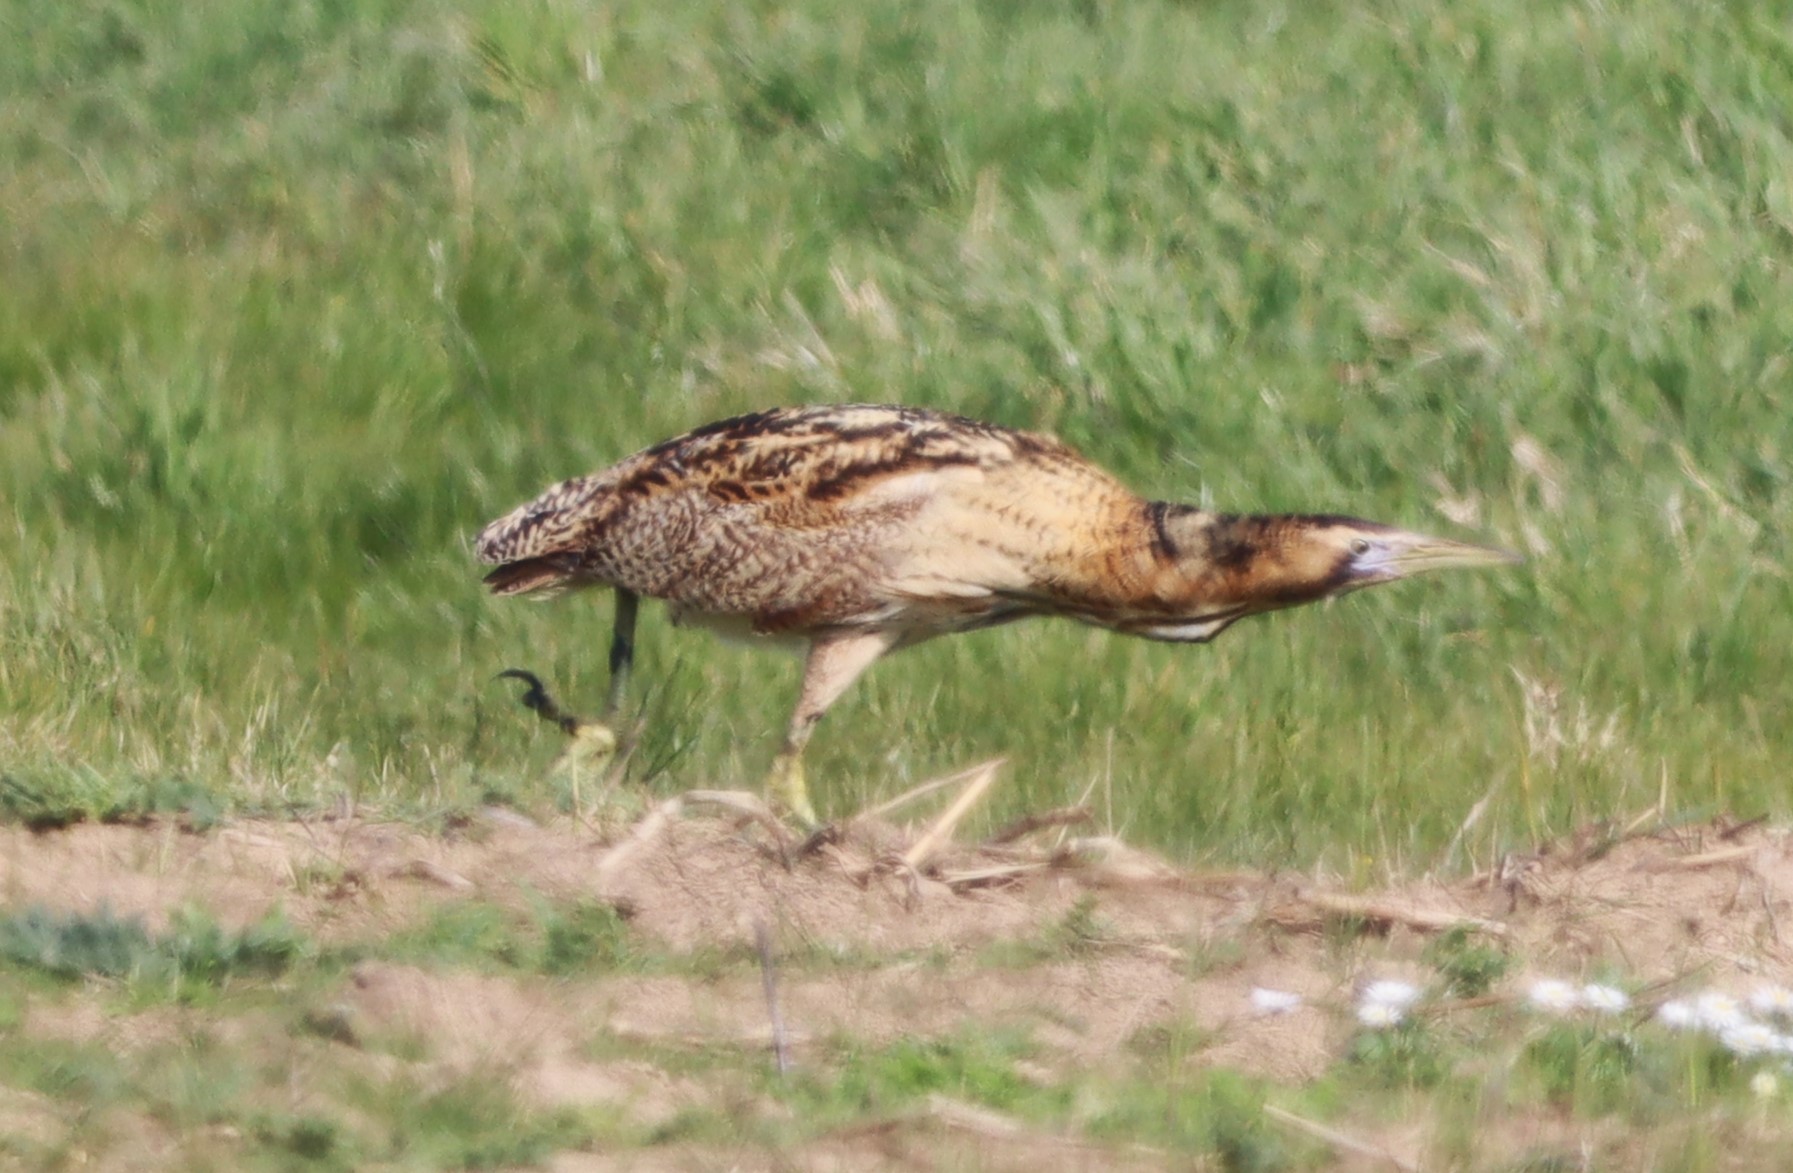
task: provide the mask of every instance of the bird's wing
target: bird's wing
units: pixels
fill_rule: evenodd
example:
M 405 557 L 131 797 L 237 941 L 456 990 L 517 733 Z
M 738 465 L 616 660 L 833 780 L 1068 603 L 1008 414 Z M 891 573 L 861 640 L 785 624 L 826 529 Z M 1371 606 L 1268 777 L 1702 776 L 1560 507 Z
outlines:
M 934 412 L 898 407 L 847 406 L 782 409 L 721 421 L 648 449 L 604 472 L 562 483 L 487 527 L 476 544 L 481 559 L 506 565 L 577 552 L 585 580 L 613 582 L 701 613 L 750 616 L 767 629 L 875 621 L 916 598 L 984 595 L 1025 585 L 1026 571 L 997 549 L 951 544 L 980 529 L 971 516 L 991 503 L 981 487 L 1016 470 L 1053 470 L 1114 483 L 1057 439 Z
M 487 525 L 476 538 L 476 554 L 483 563 L 498 564 L 588 547 L 602 540 L 610 516 L 653 502 L 655 498 L 695 492 L 720 505 L 754 504 L 776 524 L 826 521 L 828 507 L 854 508 L 853 501 L 896 500 L 922 492 L 928 475 L 952 468 L 976 468 L 1035 455 L 1076 456 L 1058 440 L 923 409 L 853 405 L 775 409 L 713 423 L 640 452 L 608 470 L 564 481 Z

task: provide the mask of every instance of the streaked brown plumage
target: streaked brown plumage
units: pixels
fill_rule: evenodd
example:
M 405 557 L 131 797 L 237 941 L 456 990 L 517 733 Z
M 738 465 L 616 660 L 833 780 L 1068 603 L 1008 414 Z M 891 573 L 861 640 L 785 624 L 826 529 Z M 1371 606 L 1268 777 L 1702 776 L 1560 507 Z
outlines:
M 617 589 L 618 613 L 612 652 L 612 709 L 628 672 L 636 598 L 666 599 L 676 620 L 734 633 L 805 640 L 809 647 L 802 689 L 772 782 L 795 814 L 813 822 L 801 772 L 801 752 L 816 721 L 863 670 L 885 652 L 939 635 L 1052 614 L 1159 640 L 1204 642 L 1247 615 L 1313 601 L 1423 570 L 1512 560 L 1506 553 L 1334 515 L 1232 515 L 1144 499 L 1056 439 L 917 408 L 825 405 L 772 410 L 714 423 L 641 452 L 604 471 L 565 481 L 485 527 L 476 541 L 479 560 L 498 566 L 484 579 L 496 595 L 532 594 L 603 583 Z

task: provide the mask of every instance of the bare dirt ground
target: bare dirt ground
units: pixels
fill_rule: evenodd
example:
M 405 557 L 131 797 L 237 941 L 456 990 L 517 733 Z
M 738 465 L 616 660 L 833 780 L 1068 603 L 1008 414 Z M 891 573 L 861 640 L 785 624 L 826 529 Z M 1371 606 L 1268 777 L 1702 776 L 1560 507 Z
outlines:
M 365 942 L 416 924 L 446 906 L 475 899 L 522 911 L 544 900 L 606 901 L 624 912 L 632 941 L 666 955 L 752 952 L 757 925 L 770 931 L 785 1041 L 798 1068 L 823 1044 L 849 1038 L 871 1045 L 1012 1025 L 1037 1045 L 1025 1076 L 1042 1082 L 1121 1063 L 1156 1031 L 1180 1030 L 1199 1040 L 1188 1058 L 1294 1085 L 1321 1075 L 1349 1042 L 1353 992 L 1372 977 L 1426 977 L 1419 951 L 1443 926 L 1469 924 L 1521 960 L 1495 991 L 1510 996 L 1530 977 L 1624 972 L 1641 988 L 1638 1013 L 1689 982 L 1741 992 L 1760 979 L 1793 977 L 1793 956 L 1780 930 L 1793 896 L 1793 855 L 1783 831 L 1722 824 L 1629 833 L 1602 827 L 1473 877 L 1416 881 L 1381 891 L 1345 891 L 1310 875 L 1187 872 L 1121 845 L 1050 827 L 998 848 L 943 844 L 911 870 L 897 859 L 927 828 L 867 822 L 810 851 L 781 850 L 754 821 L 665 808 L 632 827 L 603 829 L 568 820 L 545 826 L 499 811 L 445 836 L 360 816 L 304 822 L 243 820 L 197 835 L 172 826 L 82 826 L 46 833 L 0 828 L 0 900 L 7 906 L 134 915 L 157 927 L 182 906 L 203 908 L 226 925 L 250 925 L 277 909 L 319 943 Z M 334 996 L 347 1048 L 371 1038 L 416 1040 L 414 1048 L 365 1048 L 368 1066 L 414 1063 L 449 1072 L 498 1071 L 534 1104 L 603 1105 L 646 1126 L 754 1093 L 743 1081 L 684 1070 L 662 1057 L 729 1049 L 770 1063 L 773 1029 L 760 969 L 752 964 L 546 978 L 367 960 L 353 967 Z M 1170 1163 L 1165 1154 L 1041 1133 L 967 1104 L 937 1099 L 912 1116 L 851 1126 L 773 1156 L 686 1140 L 628 1154 L 562 1153 L 553 1169 L 764 1167 L 1154 1168 Z M 80 999 L 27 1017 L 28 1032 L 135 1048 L 170 1032 L 182 1011 L 160 1008 L 121 1017 Z M 1340 1168 L 1418 1167 L 1428 1141 L 1421 1126 L 1371 1122 L 1335 1154 Z M 1575 1123 L 1540 1115 L 1512 1138 L 1514 1153 L 1575 1131 Z M 28 1093 L 0 1092 L 0 1127 L 38 1127 Z M 1253 1011 L 1255 986 L 1301 994 L 1301 1008 L 1274 1016 Z

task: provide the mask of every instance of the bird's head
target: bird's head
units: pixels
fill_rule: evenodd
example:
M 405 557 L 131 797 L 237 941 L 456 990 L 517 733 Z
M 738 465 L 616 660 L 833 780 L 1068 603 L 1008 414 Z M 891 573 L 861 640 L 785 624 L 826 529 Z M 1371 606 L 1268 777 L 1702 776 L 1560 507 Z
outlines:
M 1265 569 L 1287 591 L 1312 598 L 1332 597 L 1368 586 L 1390 582 L 1438 570 L 1508 565 L 1523 561 L 1517 554 L 1503 549 L 1431 536 L 1354 518 L 1334 516 L 1295 516 L 1280 519 L 1278 540 L 1268 544 L 1274 551 Z
M 1186 544 L 1207 585 L 1202 590 L 1210 597 L 1240 605 L 1247 613 L 1299 605 L 1436 570 L 1512 564 L 1521 560 L 1516 555 L 1501 549 L 1429 536 L 1351 517 L 1332 515 L 1204 515 L 1192 512 L 1188 520 L 1199 522 L 1202 538 Z

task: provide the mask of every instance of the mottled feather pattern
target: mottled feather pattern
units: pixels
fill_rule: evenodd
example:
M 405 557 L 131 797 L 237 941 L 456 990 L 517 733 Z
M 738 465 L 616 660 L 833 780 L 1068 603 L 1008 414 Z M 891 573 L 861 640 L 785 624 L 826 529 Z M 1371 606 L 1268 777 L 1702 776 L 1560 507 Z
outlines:
M 565 578 L 607 584 L 671 601 L 687 618 L 745 616 L 762 632 L 893 623 L 915 628 L 912 638 L 1042 610 L 1057 610 L 1054 580 L 1076 594 L 1077 568 L 1064 562 L 1113 545 L 1090 526 L 1139 525 L 1133 494 L 1058 440 L 959 417 L 909 408 L 852 406 L 782 409 L 724 420 L 647 449 L 605 471 L 564 482 L 485 528 L 476 544 L 481 560 L 505 565 L 577 555 Z M 493 575 L 495 590 L 510 581 L 539 585 L 549 575 Z
M 1053 437 L 921 409 L 871 406 L 772 409 L 710 424 L 640 452 L 607 470 L 563 482 L 485 528 L 476 545 L 481 560 L 500 565 L 486 580 L 497 593 L 533 593 L 602 583 L 673 604 L 675 616 L 729 630 L 806 634 L 845 629 L 888 630 L 897 645 L 1032 615 L 1060 615 L 1157 640 L 1206 640 L 1243 615 L 1311 601 L 1343 589 L 1348 559 L 1340 545 L 1313 536 L 1342 527 L 1368 534 L 1395 530 L 1333 515 L 1238 516 L 1145 499 Z

